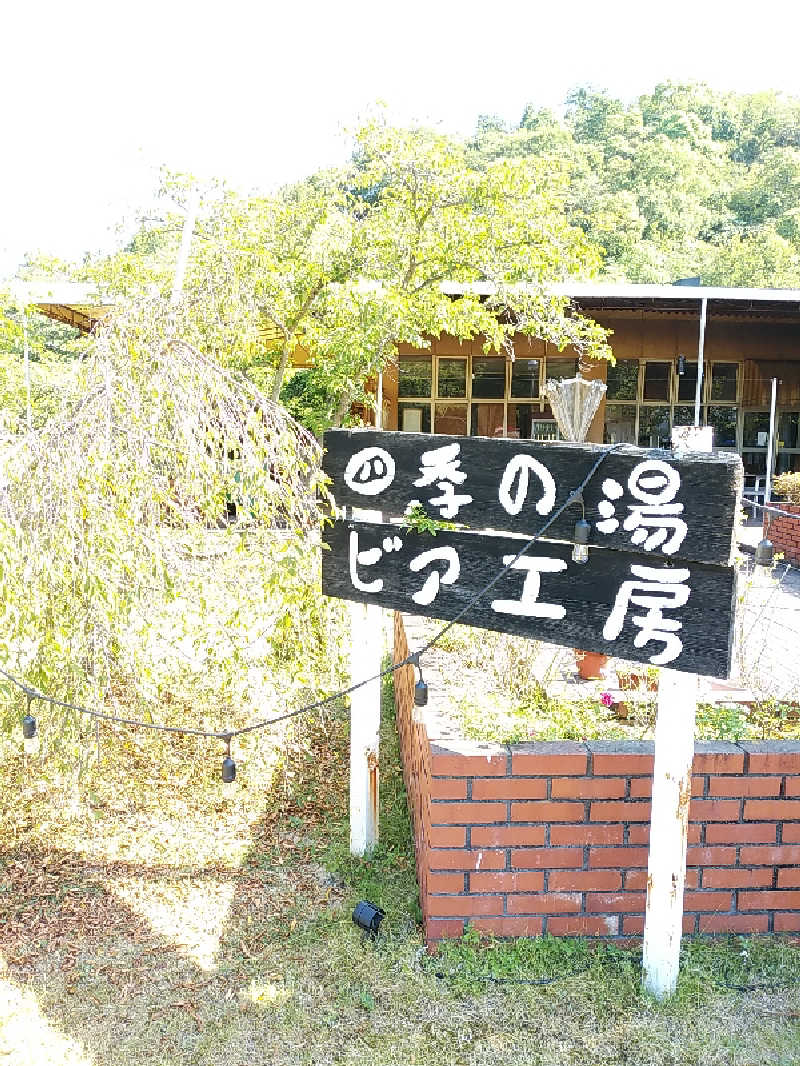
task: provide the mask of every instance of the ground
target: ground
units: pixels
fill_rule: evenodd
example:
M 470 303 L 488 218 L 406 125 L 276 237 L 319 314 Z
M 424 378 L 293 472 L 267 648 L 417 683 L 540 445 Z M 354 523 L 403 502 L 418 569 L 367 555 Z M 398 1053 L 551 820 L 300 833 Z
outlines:
M 381 846 L 368 860 L 352 859 L 347 848 L 346 716 L 338 713 L 267 741 L 240 764 L 237 784 L 229 794 L 218 781 L 220 751 L 192 738 L 146 740 L 104 733 L 99 763 L 86 768 L 79 783 L 16 751 L 8 753 L 0 802 L 0 1063 L 7 1066 L 250 1066 L 254 1064 L 460 1066 L 484 1064 L 680 1064 L 684 1066 L 786 1066 L 800 1061 L 800 959 L 793 945 L 741 940 L 686 944 L 678 997 L 664 1008 L 642 997 L 638 951 L 596 948 L 577 940 L 486 945 L 474 938 L 431 957 L 421 938 L 409 827 L 388 688 L 382 737 Z M 365 897 L 387 910 L 378 940 L 365 939 L 351 921 L 352 906 Z M 741 992 L 724 985 L 766 983 L 776 987 Z M 551 979 L 553 984 L 497 983 Z

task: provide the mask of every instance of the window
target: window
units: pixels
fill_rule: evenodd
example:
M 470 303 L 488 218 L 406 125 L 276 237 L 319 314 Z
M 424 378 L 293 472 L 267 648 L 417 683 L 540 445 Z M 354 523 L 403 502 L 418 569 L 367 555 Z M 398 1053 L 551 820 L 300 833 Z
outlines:
M 647 361 L 645 365 L 643 396 L 644 401 L 670 401 L 670 379 L 672 364 L 667 362 L 655 362 Z
M 528 398 L 533 399 L 539 397 L 539 385 L 540 359 L 517 359 L 512 363 L 511 372 L 511 381 L 510 396 L 514 398 Z
M 670 408 L 665 406 L 641 406 L 639 412 L 639 421 L 638 442 L 640 447 L 649 448 L 670 448 L 671 441 Z
M 398 368 L 398 397 L 430 397 L 432 381 L 432 356 L 421 356 L 400 356 Z
M 636 404 L 621 404 L 613 403 L 606 405 L 604 443 L 615 444 L 622 443 L 635 444 L 637 439 L 636 434 Z
M 438 434 L 455 435 L 467 435 L 467 404 L 447 405 L 436 403 L 434 432 Z
M 531 404 L 509 403 L 507 411 L 507 436 L 512 438 L 529 439 L 532 435 L 531 431 L 533 420 L 539 415 L 539 407 Z
M 438 358 L 438 397 L 443 398 L 466 398 L 466 382 L 467 360 L 460 358 Z
M 606 394 L 607 400 L 636 400 L 638 391 L 639 361 L 634 359 L 628 360 L 618 360 L 615 365 L 609 364 L 607 368 L 607 389 Z
M 706 424 L 713 427 L 713 444 L 715 449 L 736 449 L 737 419 L 737 410 L 735 406 L 710 406 L 707 411 Z
M 485 437 L 504 437 L 504 423 L 505 419 L 504 404 L 500 403 L 473 403 L 471 407 L 470 434 Z
M 431 421 L 430 404 L 398 403 L 398 428 L 403 431 L 412 432 L 431 433 Z
M 696 397 L 698 374 L 698 365 L 696 361 L 694 362 L 684 361 L 684 375 L 676 374 L 678 385 L 677 397 L 678 401 L 689 401 L 694 402 Z
M 549 379 L 562 379 L 576 377 L 578 366 L 578 362 L 576 358 L 548 357 L 546 360 L 546 377 Z
M 738 364 L 732 363 L 713 363 L 711 369 L 710 400 L 716 402 L 728 402 L 735 403 L 737 399 Z
M 487 357 L 483 358 L 473 357 L 472 362 L 472 397 L 483 399 L 503 399 L 505 394 L 505 359 L 501 357 Z

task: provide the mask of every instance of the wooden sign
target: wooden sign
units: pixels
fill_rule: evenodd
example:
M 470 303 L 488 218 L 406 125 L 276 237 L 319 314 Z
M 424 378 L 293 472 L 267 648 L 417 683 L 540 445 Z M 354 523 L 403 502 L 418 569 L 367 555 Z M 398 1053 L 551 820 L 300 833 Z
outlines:
M 324 470 L 332 481 L 336 505 L 378 508 L 388 517 L 402 515 L 417 501 L 431 517 L 457 523 L 471 529 L 494 529 L 531 536 L 570 495 L 604 451 L 611 452 L 583 493 L 585 516 L 591 525 L 590 544 L 670 560 L 683 559 L 726 565 L 731 562 L 735 511 L 743 479 L 741 460 L 732 453 L 673 455 L 669 451 L 595 445 L 355 430 L 334 430 L 324 433 Z M 580 506 L 568 507 L 545 534 L 550 539 L 571 540 Z
M 735 584 L 733 568 L 683 561 L 674 563 L 625 552 L 590 548 L 588 564 L 572 562 L 572 545 L 541 541 L 533 545 L 459 620 L 465 624 L 505 632 L 651 664 L 726 678 L 730 670 Z M 497 535 L 449 531 L 417 533 L 395 524 L 338 521 L 326 531 L 324 540 L 329 549 L 323 553 L 323 592 L 327 595 L 447 620 L 454 618 L 520 550 L 525 540 Z

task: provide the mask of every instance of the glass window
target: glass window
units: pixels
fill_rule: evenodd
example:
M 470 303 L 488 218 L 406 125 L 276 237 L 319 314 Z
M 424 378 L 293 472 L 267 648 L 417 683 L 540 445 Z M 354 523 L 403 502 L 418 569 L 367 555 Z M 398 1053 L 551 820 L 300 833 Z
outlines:
M 745 475 L 749 476 L 758 475 L 764 476 L 766 472 L 766 451 L 742 451 L 742 458 Z
M 645 367 L 643 400 L 650 400 L 669 401 L 669 394 L 670 378 L 672 364 L 665 362 L 646 362 Z
M 437 404 L 435 411 L 435 426 L 434 430 L 436 434 L 459 435 L 467 435 L 467 406 L 463 404 L 453 405 Z
M 638 360 L 618 360 L 615 365 L 609 364 L 607 368 L 607 387 L 606 396 L 607 400 L 635 400 L 637 397 L 639 365 Z
M 636 407 L 632 404 L 625 404 L 607 403 L 605 409 L 604 442 L 610 444 L 627 443 L 636 444 Z
M 685 360 L 684 365 L 684 374 L 678 374 L 676 368 L 676 373 L 678 384 L 678 395 L 677 397 L 679 401 L 694 401 L 696 396 L 698 373 L 698 365 L 696 361 L 692 362 Z
M 458 358 L 439 358 L 438 363 L 438 396 L 444 398 L 466 398 L 466 360 Z
M 671 445 L 670 408 L 659 406 L 649 407 L 641 406 L 639 412 L 639 420 L 638 443 L 640 447 L 651 448 L 669 448 Z
M 694 406 L 685 405 L 675 406 L 673 413 L 673 426 L 690 426 L 694 425 Z
M 500 403 L 473 403 L 471 408 L 470 429 L 470 434 L 485 437 L 504 437 L 504 405 Z
M 737 388 L 738 364 L 732 363 L 713 363 L 711 370 L 711 401 L 722 401 L 735 402 L 737 398 Z
M 743 423 L 743 448 L 766 448 L 768 444 L 770 421 L 769 412 L 745 412 Z
M 507 437 L 526 439 L 530 438 L 533 418 L 539 415 L 538 407 L 527 404 L 509 403 L 507 413 Z
M 576 358 L 547 357 L 545 367 L 546 377 L 550 379 L 558 379 L 571 378 L 577 375 L 578 362 Z
M 510 396 L 516 398 L 537 398 L 539 394 L 539 375 L 540 361 L 536 359 L 517 359 L 512 363 L 511 374 L 511 383 Z
M 777 455 L 775 473 L 780 474 L 790 472 L 797 472 L 800 467 L 800 454 L 796 452 L 785 452 L 779 451 Z
M 778 416 L 778 447 L 783 448 L 792 449 L 800 447 L 800 433 L 799 431 L 800 413 L 796 412 L 784 412 Z
M 473 357 L 472 362 L 472 398 L 502 399 L 505 394 L 505 357 Z
M 430 397 L 431 393 L 432 371 L 432 363 L 431 356 L 400 356 L 398 370 L 398 397 Z
M 737 411 L 735 406 L 710 406 L 707 411 L 706 424 L 713 427 L 713 446 L 717 449 L 736 449 Z
M 401 431 L 431 433 L 431 423 L 430 404 L 398 403 L 398 426 Z

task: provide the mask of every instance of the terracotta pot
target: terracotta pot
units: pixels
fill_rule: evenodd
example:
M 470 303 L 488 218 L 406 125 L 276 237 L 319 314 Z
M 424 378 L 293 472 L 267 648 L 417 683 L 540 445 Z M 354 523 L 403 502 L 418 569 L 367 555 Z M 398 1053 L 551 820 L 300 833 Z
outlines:
M 575 649 L 576 663 L 580 679 L 589 680 L 604 678 L 604 671 L 609 659 L 608 655 L 600 653 Z

